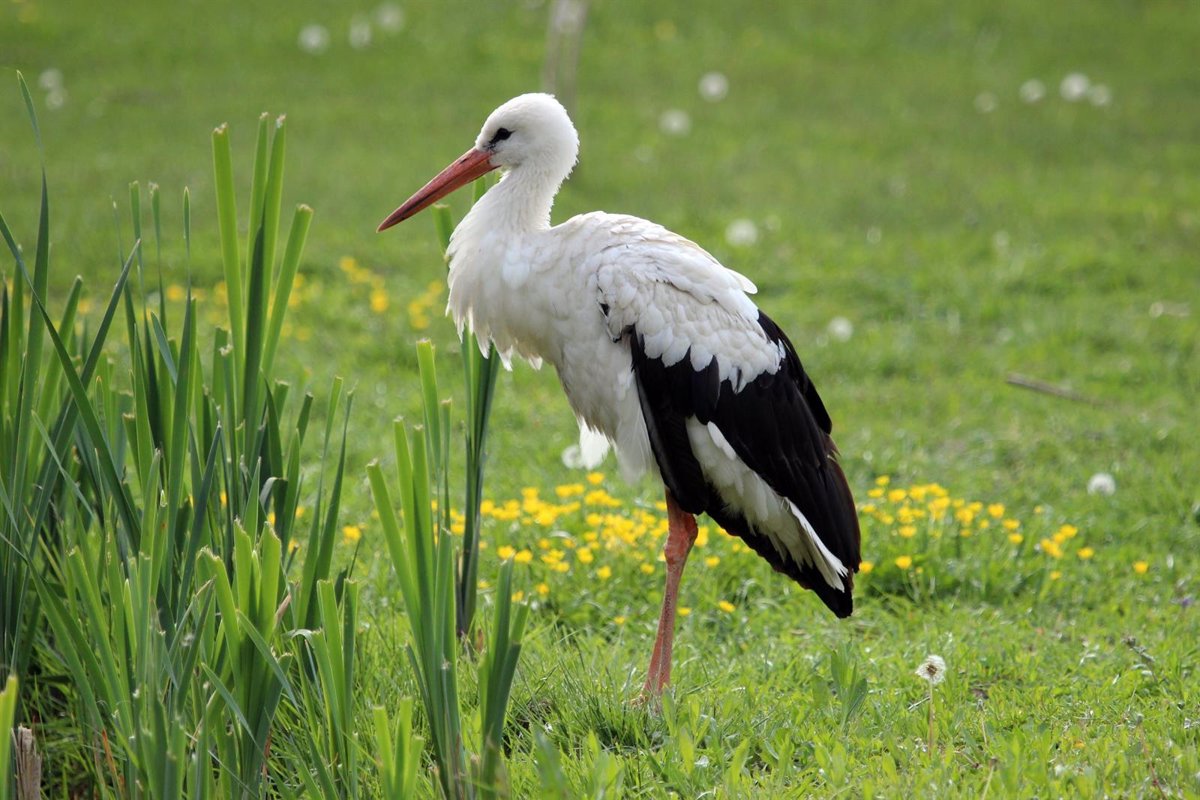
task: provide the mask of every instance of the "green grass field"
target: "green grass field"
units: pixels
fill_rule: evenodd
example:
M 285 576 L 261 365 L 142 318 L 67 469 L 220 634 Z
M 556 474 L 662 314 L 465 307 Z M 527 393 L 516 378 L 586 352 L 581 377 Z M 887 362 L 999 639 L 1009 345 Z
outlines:
M 1200 73 L 1194 65 L 1200 15 L 1184 2 L 854 3 L 593 3 L 588 15 L 576 93 L 582 160 L 557 201 L 555 221 L 593 208 L 644 215 L 693 239 L 759 285 L 758 303 L 790 334 L 832 413 L 843 464 L 862 508 L 865 559 L 854 618 L 842 622 L 714 527 L 685 575 L 673 691 L 661 713 L 634 703 L 650 653 L 662 584 L 660 486 L 622 486 L 611 461 L 593 475 L 565 468 L 560 457 L 577 432 L 554 375 L 520 366 L 498 379 L 480 576 L 491 599 L 500 558 L 514 556 L 516 587 L 532 608 L 510 709 L 507 759 L 513 796 L 662 797 L 822 796 L 1200 797 L 1200 622 L 1196 605 L 1200 554 Z M 421 413 L 413 342 L 431 337 L 439 352 L 440 381 L 462 406 L 460 348 L 444 308 L 444 265 L 428 214 L 380 237 L 373 229 L 389 211 L 470 144 L 487 112 L 512 95 L 540 88 L 548 4 L 409 3 L 381 8 L 300 1 L 268 10 L 249 3 L 103 5 L 16 0 L 0 10 L 0 209 L 29 252 L 37 232 L 38 155 L 15 79 L 23 71 L 37 105 L 51 194 L 52 296 L 82 274 L 93 319 L 103 307 L 129 248 L 128 182 L 157 182 L 163 195 L 163 274 L 170 306 L 182 310 L 182 286 L 196 285 L 202 338 L 224 313 L 209 135 L 230 122 L 236 166 L 248 169 L 259 112 L 289 116 L 285 209 L 303 201 L 316 211 L 275 373 L 323 399 L 335 375 L 354 390 L 336 565 L 350 564 L 363 587 L 355 713 L 414 694 L 397 591 L 365 475 L 368 461 L 390 462 L 391 419 Z M 92 762 L 66 714 L 46 727 L 47 797 L 91 791 L 67 772 Z M 944 657 L 948 675 L 933 690 L 913 673 L 929 653 Z M 190 189 L 193 236 L 190 262 L 178 236 L 183 187 Z M 729 94 L 714 102 L 697 89 L 706 72 L 727 76 Z M 301 30 L 318 23 L 330 37 L 319 54 L 300 47 Z M 364 736 L 363 795 L 377 786 Z M 1115 492 L 1088 492 L 1096 473 L 1112 475 Z M 754 224 L 752 243 L 727 234 L 739 219 Z M 686 131 L 663 123 L 669 111 L 686 113 Z M 465 190 L 451 202 L 460 216 L 470 200 Z

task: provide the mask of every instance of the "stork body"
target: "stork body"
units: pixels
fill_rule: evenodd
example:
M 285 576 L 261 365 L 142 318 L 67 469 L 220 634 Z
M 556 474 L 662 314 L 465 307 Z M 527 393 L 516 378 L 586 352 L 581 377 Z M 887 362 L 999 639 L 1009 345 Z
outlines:
M 667 586 L 645 691 L 656 694 L 669 682 L 676 596 L 682 571 L 696 533 L 695 514 L 706 513 L 729 532 L 739 536 L 777 570 L 814 591 L 839 617 L 851 614 L 853 574 L 859 566 L 859 530 L 851 493 L 836 459 L 829 416 L 786 335 L 750 301 L 754 285 L 690 241 L 644 219 L 603 213 L 582 214 L 552 228 L 549 215 L 555 194 L 575 163 L 579 141 L 565 110 L 549 95 L 531 94 L 509 101 L 490 115 L 473 147 L 385 220 L 380 230 L 407 218 L 459 186 L 496 167 L 506 170 L 502 179 L 472 209 L 453 234 L 449 251 L 449 310 L 459 326 L 470 325 L 483 347 L 494 347 L 507 366 L 514 353 L 535 365 L 552 363 L 580 425 L 584 456 L 596 461 L 613 444 L 623 476 L 632 481 L 649 471 L 664 482 L 668 509 Z

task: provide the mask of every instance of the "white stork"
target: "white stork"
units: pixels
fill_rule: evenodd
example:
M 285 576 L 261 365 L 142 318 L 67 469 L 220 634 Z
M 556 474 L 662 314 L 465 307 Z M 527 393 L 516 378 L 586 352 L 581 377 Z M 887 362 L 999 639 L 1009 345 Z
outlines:
M 696 534 L 695 514 L 705 513 L 727 531 L 740 537 L 776 569 L 811 590 L 840 618 L 851 614 L 853 577 L 860 564 L 858 521 L 852 495 L 838 462 L 828 413 L 786 335 L 749 299 L 755 285 L 686 238 L 637 217 L 596 212 L 550 226 L 554 196 L 577 162 L 578 135 L 564 108 L 549 94 L 525 94 L 507 102 L 490 114 L 472 147 L 379 224 L 381 231 L 406 219 L 465 184 L 497 168 L 504 173 L 455 229 L 449 248 L 449 310 L 460 329 L 469 324 L 484 348 L 494 347 L 507 367 L 514 352 L 535 365 L 553 363 L 581 429 L 581 446 L 596 462 L 614 444 L 622 473 L 628 480 L 655 471 L 665 484 L 670 533 L 665 546 L 666 583 L 657 635 L 644 692 L 657 696 L 669 681 L 677 594 L 681 575 Z

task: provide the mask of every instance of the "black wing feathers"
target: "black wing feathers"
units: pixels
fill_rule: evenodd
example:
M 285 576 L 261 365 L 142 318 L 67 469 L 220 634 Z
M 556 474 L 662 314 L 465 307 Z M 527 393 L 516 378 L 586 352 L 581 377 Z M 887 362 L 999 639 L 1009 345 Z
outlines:
M 693 369 L 689 354 L 668 368 L 659 359 L 646 356 L 641 336 L 632 328 L 628 332 L 637 387 L 653 452 L 667 487 L 681 507 L 692 513 L 705 512 L 729 532 L 739 536 L 776 569 L 812 590 L 840 617 L 851 613 L 852 574 L 845 577 L 846 590 L 833 589 L 815 568 L 781 555 L 769 537 L 753 528 L 734 505 L 728 505 L 707 482 L 689 443 L 685 421 L 692 416 L 704 424 L 715 423 L 740 459 L 778 493 L 792 501 L 811 524 L 827 548 L 854 572 L 860 561 L 858 520 L 849 487 L 836 459 L 836 449 L 830 436 L 831 422 L 822 400 L 787 338 L 774 322 L 760 312 L 759 323 L 768 338 L 782 347 L 785 355 L 776 373 L 761 373 L 736 392 L 729 380 L 721 382 L 715 357 L 703 370 Z

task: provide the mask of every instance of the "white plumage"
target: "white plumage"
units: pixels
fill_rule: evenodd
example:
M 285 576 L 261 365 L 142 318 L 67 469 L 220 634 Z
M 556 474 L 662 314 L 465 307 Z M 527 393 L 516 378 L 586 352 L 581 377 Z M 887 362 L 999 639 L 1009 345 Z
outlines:
M 844 594 L 848 614 L 850 574 L 858 565 L 856 521 L 853 546 L 837 556 L 796 502 L 807 502 L 808 471 L 826 481 L 821 455 L 826 453 L 844 486 L 827 433 L 819 432 L 824 409 L 809 409 L 811 398 L 821 404 L 785 338 L 749 299 L 756 287 L 745 277 L 723 266 L 700 246 L 653 223 L 631 216 L 591 212 L 552 227 L 549 214 L 556 192 L 575 164 L 579 139 L 564 109 L 549 95 L 530 94 L 508 101 L 488 117 L 473 148 L 386 219 L 380 230 L 406 218 L 468 181 L 496 167 L 505 171 L 501 180 L 476 204 L 454 232 L 449 249 L 449 311 L 460 329 L 469 324 L 484 348 L 493 347 L 507 367 L 514 353 L 537 367 L 544 361 L 554 366 L 581 428 L 580 451 L 589 462 L 604 454 L 596 433 L 615 446 L 622 474 L 630 481 L 647 472 L 658 474 L 668 486 L 668 505 L 731 520 L 747 529 L 737 531 L 780 570 L 805 583 L 814 576 L 832 592 Z M 752 425 L 777 425 L 801 446 L 775 444 L 763 457 L 746 449 L 763 436 Z M 659 689 L 669 676 L 670 629 L 665 602 L 659 642 L 666 633 L 666 665 L 653 661 L 647 689 Z M 739 420 L 739 403 L 773 415 L 771 391 L 778 391 L 782 420 Z M 809 464 L 800 464 L 810 444 L 817 449 Z M 672 625 L 674 593 L 669 569 L 668 584 Z M 812 506 L 822 514 L 822 524 L 829 526 L 827 508 Z M 768 464 L 757 471 L 746 460 Z

